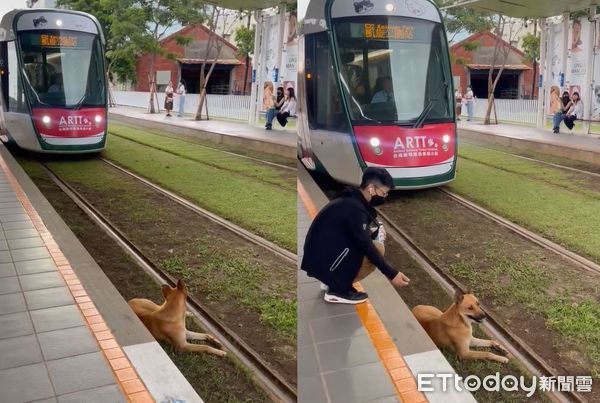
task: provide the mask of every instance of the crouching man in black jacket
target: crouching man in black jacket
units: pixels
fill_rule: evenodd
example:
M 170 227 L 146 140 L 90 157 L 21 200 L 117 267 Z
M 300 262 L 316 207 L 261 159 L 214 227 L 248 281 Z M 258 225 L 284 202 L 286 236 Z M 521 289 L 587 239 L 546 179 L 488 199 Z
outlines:
M 365 257 L 387 277 L 395 287 L 408 285 L 409 279 L 386 263 L 380 251 L 383 245 L 374 240 L 381 239 L 382 225 L 378 222 L 376 210 L 372 207 L 382 204 L 389 191 L 393 188 L 393 178 L 384 168 L 366 168 L 359 188 L 346 190 L 342 196 L 330 202 L 320 211 L 311 224 L 305 241 L 304 254 L 301 267 L 309 276 L 317 278 L 325 285 L 326 292 L 324 297 L 325 301 L 333 303 L 358 304 L 367 300 L 367 294 L 356 290 L 351 284 L 364 277 L 365 271 L 361 269 Z M 361 278 L 357 278 L 360 271 Z

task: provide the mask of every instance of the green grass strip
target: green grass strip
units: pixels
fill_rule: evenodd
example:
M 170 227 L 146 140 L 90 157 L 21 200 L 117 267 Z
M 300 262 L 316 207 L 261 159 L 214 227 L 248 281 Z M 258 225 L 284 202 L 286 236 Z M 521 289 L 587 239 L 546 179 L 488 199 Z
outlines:
M 111 134 L 182 157 L 211 166 L 253 178 L 282 187 L 293 192 L 296 192 L 295 171 L 285 170 L 245 158 L 239 157 L 185 141 L 152 133 L 148 131 L 112 124 L 109 129 Z M 112 137 L 108 146 L 112 144 Z
M 540 233 L 574 251 L 600 262 L 600 200 L 550 184 L 468 160 L 461 159 L 458 164 L 457 179 L 449 186 L 452 190 L 523 226 Z
M 490 149 L 467 144 L 461 144 L 459 151 L 459 156 L 483 164 L 510 172 L 539 180 L 562 187 L 575 192 L 597 198 L 600 198 L 600 192 L 594 190 L 589 188 L 589 180 L 595 180 L 591 177 L 588 177 L 583 174 L 579 174 L 544 164 L 526 160 L 518 157 Z
M 102 154 L 107 158 L 125 167 L 215 213 L 243 227 L 292 251 L 296 252 L 296 194 L 261 181 L 183 158 L 115 136 L 112 136 L 110 147 Z

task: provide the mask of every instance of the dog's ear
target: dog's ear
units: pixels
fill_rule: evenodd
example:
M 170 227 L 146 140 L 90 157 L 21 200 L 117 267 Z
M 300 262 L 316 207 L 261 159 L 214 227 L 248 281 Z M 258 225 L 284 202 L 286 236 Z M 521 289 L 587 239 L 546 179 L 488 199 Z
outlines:
M 177 283 L 177 289 L 181 291 L 186 291 L 186 286 L 182 279 L 179 279 Z
M 458 305 L 463 301 L 464 297 L 464 293 L 459 289 L 457 289 L 455 293 L 454 300 L 454 302 Z

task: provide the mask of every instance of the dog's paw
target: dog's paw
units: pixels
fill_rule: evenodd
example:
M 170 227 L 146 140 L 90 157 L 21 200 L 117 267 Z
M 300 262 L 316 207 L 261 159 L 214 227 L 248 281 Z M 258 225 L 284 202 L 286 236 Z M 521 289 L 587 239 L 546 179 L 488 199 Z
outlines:
M 209 335 L 208 334 L 207 341 L 216 346 L 220 348 L 224 347 L 223 346 L 223 344 L 217 339 L 213 336 Z
M 509 354 L 508 350 L 505 349 L 501 344 L 496 341 L 492 341 L 491 344 L 491 348 L 495 350 L 499 353 L 503 355 L 508 356 Z
M 509 362 L 509 358 L 507 357 L 499 357 L 498 361 L 505 364 Z

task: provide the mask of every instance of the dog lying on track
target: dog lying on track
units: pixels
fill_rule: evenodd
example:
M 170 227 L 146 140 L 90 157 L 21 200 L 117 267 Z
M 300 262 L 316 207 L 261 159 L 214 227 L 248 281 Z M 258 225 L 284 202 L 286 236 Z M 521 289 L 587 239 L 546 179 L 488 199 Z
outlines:
M 175 289 L 167 285 L 162 285 L 162 293 L 165 298 L 165 302 L 160 306 L 149 300 L 137 298 L 129 301 L 128 304 L 144 324 L 156 340 L 163 340 L 168 342 L 177 349 L 183 351 L 214 354 L 220 356 L 225 356 L 226 352 L 221 350 L 222 346 L 212 335 L 188 331 L 185 326 L 185 318 L 188 313 L 186 309 L 187 288 L 182 280 L 179 280 Z M 214 348 L 207 345 L 203 345 L 188 343 L 188 340 L 196 340 L 207 341 L 219 348 Z
M 471 293 L 464 294 L 460 291 L 457 291 L 452 305 L 444 313 L 435 307 L 423 305 L 415 306 L 411 311 L 438 348 L 452 347 L 460 359 L 479 359 L 495 361 L 502 363 L 507 363 L 509 358 L 488 352 L 470 350 L 470 347 L 490 347 L 505 355 L 509 354 L 497 341 L 474 338 L 472 334 L 472 322 L 481 322 L 486 316 L 480 306 L 478 299 Z

